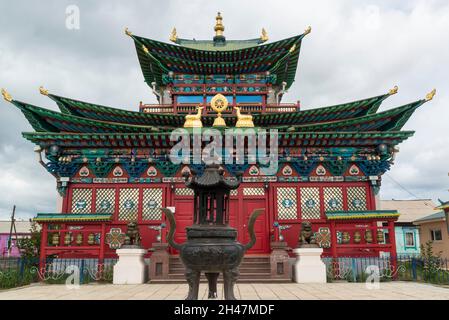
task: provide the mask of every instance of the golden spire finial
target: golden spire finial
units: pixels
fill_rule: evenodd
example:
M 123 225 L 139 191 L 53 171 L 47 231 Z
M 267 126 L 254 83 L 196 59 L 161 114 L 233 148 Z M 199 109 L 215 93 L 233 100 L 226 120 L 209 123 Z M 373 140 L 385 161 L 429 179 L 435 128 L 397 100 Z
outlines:
M 222 18 L 223 19 L 220 12 L 218 12 L 216 18 L 216 24 L 214 28 L 215 32 L 216 32 L 216 36 L 223 36 L 224 26 L 222 22 Z
M 264 42 L 268 41 L 269 37 L 268 39 L 268 35 L 265 29 L 263 27 L 262 29 L 261 36 L 260 38 L 262 42 Z
M 177 35 L 177 31 L 175 27 L 174 27 L 171 33 L 169 40 L 173 42 L 176 42 L 178 37 Z
M 46 89 L 42 86 L 40 86 L 39 89 L 40 94 L 47 96 L 48 96 L 49 93 L 47 89 Z
M 148 54 L 149 52 L 148 48 L 144 45 L 142 45 L 142 48 L 145 53 Z
M 398 87 L 397 85 L 395 86 L 391 89 L 389 91 L 389 95 L 393 95 L 397 93 L 398 91 Z
M 129 30 L 126 26 L 125 30 L 125 34 L 129 36 L 132 36 L 132 32 L 130 31 Z
M 7 89 L 2 88 L 1 91 L 1 93 L 3 97 L 6 101 L 10 102 L 12 101 L 12 97 L 11 96 L 6 90 Z
M 312 26 L 309 26 L 305 29 L 304 34 L 305 35 L 306 35 L 310 33 L 311 33 L 312 28 L 310 27 Z
M 432 91 L 427 94 L 425 100 L 428 101 L 432 100 L 436 93 L 436 89 L 433 89 Z

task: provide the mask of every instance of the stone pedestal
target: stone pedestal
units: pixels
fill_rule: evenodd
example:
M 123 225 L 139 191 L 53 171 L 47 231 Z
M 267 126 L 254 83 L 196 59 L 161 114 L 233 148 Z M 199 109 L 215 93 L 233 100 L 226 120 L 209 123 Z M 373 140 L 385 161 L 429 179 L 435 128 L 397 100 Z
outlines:
M 169 262 L 168 243 L 153 243 L 152 246 L 153 252 L 150 259 L 149 272 L 149 279 L 167 279 L 169 271 Z
M 324 249 L 317 247 L 315 248 L 298 248 L 293 250 L 296 256 L 296 261 L 294 265 L 294 281 L 297 283 L 326 283 L 326 267 L 324 263 L 321 259 L 321 255 Z
M 276 279 L 291 279 L 291 274 L 290 269 L 291 271 L 289 260 L 289 256 L 287 252 L 290 248 L 288 247 L 286 242 L 280 241 L 278 242 L 271 242 L 271 247 L 272 251 L 270 255 L 271 278 Z
M 114 267 L 113 278 L 113 284 L 142 284 L 146 282 L 147 278 L 147 274 L 145 264 L 143 257 L 147 251 L 146 249 L 138 248 L 123 248 L 121 249 L 117 249 L 116 252 L 119 257 L 118 261 Z

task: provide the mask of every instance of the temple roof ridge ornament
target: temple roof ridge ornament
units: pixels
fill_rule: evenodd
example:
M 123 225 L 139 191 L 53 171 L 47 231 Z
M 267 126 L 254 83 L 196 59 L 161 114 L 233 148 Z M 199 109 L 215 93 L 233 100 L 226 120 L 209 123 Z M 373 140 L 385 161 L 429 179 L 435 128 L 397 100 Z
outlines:
M 311 33 L 312 29 L 311 26 L 308 26 L 304 31 L 304 35 L 306 35 L 310 33 Z
M 47 89 L 46 89 L 42 86 L 40 86 L 39 89 L 40 94 L 47 96 L 49 95 L 49 93 Z
M 6 89 L 2 88 L 1 91 L 1 93 L 3 97 L 6 101 L 11 102 L 13 100 L 11 95 L 8 93 Z
M 269 39 L 268 35 L 265 29 L 266 28 L 262 28 L 260 39 L 262 43 L 268 41 Z
M 169 40 L 175 43 L 177 43 L 177 41 L 178 37 L 176 28 L 174 27 L 169 38 Z
M 436 93 L 436 89 L 434 89 L 426 95 L 425 100 L 428 101 L 432 100 Z
M 391 89 L 390 89 L 388 94 L 391 95 L 393 95 L 397 93 L 398 91 L 398 86 L 396 85 Z
M 216 18 L 216 23 L 214 27 L 215 35 L 216 36 L 220 37 L 223 36 L 223 31 L 224 33 L 225 28 L 222 22 L 222 18 L 223 19 L 220 12 L 218 12 Z
M 129 30 L 126 26 L 125 31 L 125 33 L 126 35 L 131 37 L 132 36 L 132 32 L 130 31 Z

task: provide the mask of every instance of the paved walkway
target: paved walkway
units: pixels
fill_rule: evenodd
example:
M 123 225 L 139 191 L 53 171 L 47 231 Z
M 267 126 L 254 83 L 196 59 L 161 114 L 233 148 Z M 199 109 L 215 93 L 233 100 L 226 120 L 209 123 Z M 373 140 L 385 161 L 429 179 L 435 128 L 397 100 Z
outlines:
M 406 282 L 386 282 L 380 284 L 380 289 L 367 289 L 365 283 L 339 283 L 317 284 L 297 284 L 293 283 L 281 284 L 237 284 L 235 289 L 236 297 L 243 300 L 258 299 L 321 300 L 340 300 L 363 299 L 373 300 L 378 299 L 430 299 L 449 300 L 449 288 L 420 283 Z M 6 290 L 0 290 L 0 300 L 13 299 L 75 300 L 79 299 L 86 300 L 111 300 L 136 299 L 163 300 L 167 299 L 172 300 L 184 299 L 189 287 L 185 284 L 153 284 L 131 285 L 93 284 L 79 286 L 79 289 L 69 289 L 64 285 L 34 284 L 26 287 Z M 207 284 L 200 284 L 200 299 L 207 299 Z M 219 284 L 219 299 L 223 298 L 223 286 Z

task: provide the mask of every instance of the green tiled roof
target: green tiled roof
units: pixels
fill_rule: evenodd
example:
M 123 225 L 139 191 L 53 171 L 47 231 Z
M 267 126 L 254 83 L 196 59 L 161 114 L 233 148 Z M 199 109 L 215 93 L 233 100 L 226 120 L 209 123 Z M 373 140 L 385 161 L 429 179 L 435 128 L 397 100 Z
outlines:
M 186 74 L 240 74 L 257 73 L 269 71 L 277 76 L 275 84 L 279 84 L 285 81 L 288 89 L 294 81 L 301 45 L 301 41 L 305 34 L 301 34 L 293 37 L 271 43 L 233 50 L 201 50 L 157 41 L 134 35 L 130 35 L 134 41 L 138 57 L 145 80 L 149 84 L 154 81 L 160 85 L 163 84 L 162 76 L 170 71 Z
M 248 48 L 256 46 L 264 42 L 260 38 L 244 40 L 226 40 L 224 45 L 216 46 L 213 40 L 195 40 L 178 38 L 175 42 L 181 46 L 189 48 L 198 50 L 215 51 L 224 51 L 239 50 Z
M 396 218 L 400 215 L 397 210 L 375 210 L 371 211 L 333 211 L 325 212 L 326 216 L 329 220 L 338 220 L 359 219 L 368 219 L 391 218 Z
M 427 222 L 437 220 L 445 219 L 445 214 L 442 210 L 441 212 L 436 212 L 438 213 L 431 214 L 422 218 L 418 219 L 412 222 L 415 222 L 413 223 Z
M 87 214 L 74 214 L 52 213 L 38 213 L 36 217 L 32 220 L 39 222 L 63 222 L 94 221 L 107 221 L 111 220 L 112 214 L 99 214 L 95 213 Z

